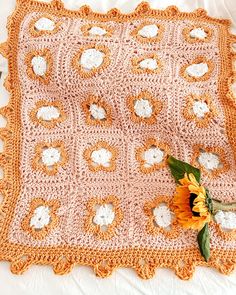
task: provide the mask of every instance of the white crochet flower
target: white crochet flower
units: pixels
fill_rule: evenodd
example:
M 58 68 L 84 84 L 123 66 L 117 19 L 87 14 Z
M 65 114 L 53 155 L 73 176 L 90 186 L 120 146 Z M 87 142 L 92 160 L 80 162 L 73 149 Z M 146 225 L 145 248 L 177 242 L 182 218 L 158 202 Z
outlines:
M 158 148 L 156 147 L 151 147 L 143 153 L 143 158 L 148 165 L 151 166 L 155 164 L 157 164 L 163 161 L 164 156 L 164 152 Z
M 37 112 L 37 117 L 38 119 L 42 119 L 46 121 L 48 121 L 59 118 L 60 114 L 59 110 L 57 110 L 59 109 L 53 106 L 42 106 L 44 107 L 40 107 Z
M 41 229 L 50 223 L 50 210 L 48 206 L 40 205 L 42 206 L 37 207 L 34 211 L 33 215 L 30 220 L 30 226 L 36 229 Z
M 96 214 L 93 219 L 93 222 L 98 225 L 103 226 L 107 226 L 112 223 L 115 217 L 115 214 L 111 207 L 107 204 L 106 204 L 99 206 L 100 207 L 96 210 Z
M 46 31 L 53 31 L 55 28 L 55 23 L 51 20 L 45 17 L 43 17 L 39 19 L 35 22 L 34 26 L 37 30 Z
M 31 61 L 31 64 L 33 68 L 34 73 L 39 76 L 44 76 L 47 70 L 47 62 L 45 58 L 41 56 L 34 56 Z
M 213 170 L 218 168 L 220 164 L 220 162 L 219 157 L 215 154 L 208 152 L 201 152 L 199 156 L 198 161 L 200 164 L 208 170 Z
M 147 25 L 143 27 L 143 28 L 138 31 L 138 35 L 139 35 L 146 38 L 152 38 L 157 36 L 159 28 L 154 24 L 150 25 Z
M 221 210 L 217 212 L 214 217 L 217 224 L 220 224 L 221 228 L 227 230 L 232 230 L 236 228 L 236 212 L 229 212 L 221 211 Z
M 192 77 L 196 77 L 198 78 L 203 76 L 207 73 L 209 69 L 207 63 L 200 63 L 196 64 L 193 64 L 187 67 L 186 70 L 187 74 Z
M 106 112 L 104 108 L 93 103 L 92 105 L 91 103 L 89 110 L 93 118 L 97 120 L 101 120 L 106 118 Z
M 56 148 L 52 147 L 49 147 L 42 151 L 42 162 L 47 166 L 52 166 L 60 161 L 60 157 L 61 157 L 60 151 Z
M 201 118 L 202 118 L 206 115 L 205 114 L 209 112 L 210 110 L 207 104 L 207 103 L 199 101 L 195 101 L 193 104 L 193 108 L 192 106 L 193 111 L 196 116 L 196 117 Z
M 80 62 L 82 67 L 87 70 L 91 70 L 95 68 L 97 68 L 103 63 L 104 57 L 104 53 L 100 51 L 93 48 L 89 48 L 91 49 L 86 49 L 81 55 Z
M 101 149 L 96 150 L 91 153 L 91 158 L 94 163 L 98 165 L 101 165 L 105 167 L 109 167 L 110 166 L 110 162 L 112 158 L 112 153 L 108 150 L 104 148 L 99 148 Z
M 156 59 L 150 58 L 146 58 L 148 59 L 145 59 L 140 62 L 139 63 L 140 68 L 145 69 L 147 69 L 154 70 L 158 68 L 158 65 Z
M 173 214 L 170 209 L 166 205 L 162 204 L 161 204 L 153 210 L 153 213 L 155 221 L 159 227 L 165 228 L 171 225 L 172 221 L 172 218 Z
M 89 31 L 90 36 L 91 35 L 100 36 L 106 35 L 107 31 L 106 30 L 102 28 L 97 26 L 93 26 Z
M 153 110 L 152 111 L 152 106 L 149 101 L 150 100 L 145 99 L 141 98 L 143 99 L 136 100 L 134 104 L 134 110 L 137 116 L 144 118 L 150 118 L 152 114 Z
M 201 40 L 206 38 L 207 37 L 207 33 L 203 30 L 205 29 L 200 28 L 196 28 L 190 31 L 190 37 L 193 38 L 201 39 Z

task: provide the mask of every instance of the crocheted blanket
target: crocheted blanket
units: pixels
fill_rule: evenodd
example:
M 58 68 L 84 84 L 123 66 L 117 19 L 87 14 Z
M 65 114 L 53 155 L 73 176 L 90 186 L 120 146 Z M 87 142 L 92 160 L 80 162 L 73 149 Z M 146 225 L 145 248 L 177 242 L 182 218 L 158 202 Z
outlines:
M 131 14 L 123 14 L 115 8 L 105 14 L 94 13 L 87 5 L 76 11 L 67 10 L 59 0 L 46 3 L 29 0 L 18 0 L 16 9 L 8 23 L 9 36 L 7 42 L 1 45 L 1 53 L 9 60 L 9 74 L 4 84 L 11 95 L 9 104 L 0 110 L 2 116 L 6 117 L 8 123 L 0 131 L 0 136 L 4 143 L 4 149 L 0 157 L 0 163 L 5 175 L 0 185 L 2 197 L 0 211 L 1 222 L 0 237 L 0 259 L 11 261 L 11 272 L 19 274 L 33 264 L 50 264 L 58 275 L 67 273 L 77 264 L 93 266 L 95 273 L 102 277 L 110 275 L 115 268 L 122 266 L 134 268 L 142 279 L 153 277 L 156 267 L 170 267 L 183 280 L 191 277 L 197 265 L 211 266 L 226 274 L 232 271 L 236 263 L 236 216 L 235 209 L 236 187 L 236 104 L 230 89 L 233 79 L 232 61 L 235 57 L 232 46 L 236 39 L 229 31 L 230 21 L 209 17 L 202 8 L 187 14 L 172 6 L 163 11 L 151 9 L 147 3 L 142 3 Z

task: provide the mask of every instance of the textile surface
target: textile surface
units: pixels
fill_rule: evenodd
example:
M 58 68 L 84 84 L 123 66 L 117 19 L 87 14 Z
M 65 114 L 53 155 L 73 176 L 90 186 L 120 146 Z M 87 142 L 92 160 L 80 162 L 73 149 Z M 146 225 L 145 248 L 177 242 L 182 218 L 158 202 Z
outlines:
M 168 203 L 175 186 L 164 164 L 151 169 L 154 159 L 138 157 L 153 146 L 159 147 L 159 157 L 171 150 L 173 154 L 179 158 L 193 162 L 201 144 L 209 143 L 205 151 L 217 154 L 223 167 L 211 175 L 206 171 L 204 181 L 218 199 L 229 201 L 234 199 L 235 149 L 232 120 L 234 108 L 231 104 L 232 97 L 227 84 L 232 77 L 232 55 L 230 47 L 235 38 L 228 33 L 228 22 L 213 20 L 207 17 L 202 10 L 188 15 L 179 13 L 175 7 L 158 14 L 154 18 L 162 32 L 162 38 L 152 45 L 137 37 L 137 28 L 142 28 L 142 21 L 153 21 L 153 12 L 145 5 L 141 5 L 136 11 L 141 20 L 134 20 L 130 26 L 116 21 L 120 14 L 115 10 L 108 15 L 111 25 L 103 28 L 114 35 L 101 37 L 87 37 L 79 27 L 85 25 L 85 34 L 91 24 L 103 21 L 103 17 L 94 14 L 86 8 L 80 10 L 78 22 L 65 17 L 64 11 L 59 2 L 55 2 L 54 10 L 57 14 L 53 20 L 68 32 L 65 38 L 69 42 L 56 47 L 60 30 L 46 36 L 36 36 L 31 32 L 32 40 L 28 43 L 27 29 L 31 27 L 30 20 L 36 21 L 41 12 L 51 13 L 50 7 L 38 5 L 35 13 L 24 16 L 21 27 L 23 31 L 18 62 L 20 67 L 11 66 L 14 44 L 6 43 L 2 50 L 10 60 L 10 74 L 5 84 L 12 93 L 12 100 L 19 97 L 12 89 L 11 75 L 17 67 L 20 88 L 23 94 L 21 117 L 23 135 L 20 139 L 23 149 L 21 166 L 21 197 L 18 201 L 9 236 L 11 244 L 21 244 L 27 247 L 7 247 L 6 258 L 12 261 L 11 270 L 18 273 L 24 270 L 32 263 L 49 263 L 54 265 L 54 272 L 65 273 L 76 263 L 92 265 L 98 275 L 107 277 L 116 266 L 133 266 L 141 277 L 150 278 L 157 266 L 171 266 L 182 279 L 192 275 L 194 265 L 200 264 L 205 265 L 195 248 L 196 244 L 195 232 L 184 231 L 173 224 L 170 232 L 156 231 L 146 227 L 150 217 L 150 206 L 164 202 Z M 204 126 L 195 127 L 198 121 L 185 115 L 187 124 L 177 117 L 184 107 L 172 97 L 188 97 L 189 86 L 199 97 L 207 89 L 213 99 L 211 105 L 213 116 L 206 120 Z M 234 263 L 234 235 L 223 232 L 212 223 L 213 241 L 213 256 L 209 264 L 225 272 L 231 271 Z M 72 57 L 81 57 L 81 48 L 86 50 L 96 43 L 96 52 L 103 52 L 106 63 L 92 76 L 75 64 Z M 211 40 L 207 42 L 194 44 L 184 39 L 186 35 L 179 35 L 186 28 L 191 28 L 195 20 L 198 26 L 201 19 L 206 20 Z M 189 82 L 181 69 L 200 57 L 207 66 L 211 77 Z M 41 54 L 46 57 L 50 70 L 43 80 L 36 76 L 43 68 L 32 68 L 28 61 Z M 34 210 L 39 206 L 50 209 L 50 223 L 46 211 L 46 225 L 37 225 L 40 230 L 32 231 Z M 42 107 L 56 107 L 60 112 L 60 120 L 54 119 L 52 124 L 36 115 Z M 152 69 L 137 69 L 140 55 L 156 61 L 158 71 L 152 73 Z M 111 224 L 105 232 L 101 231 L 101 221 L 92 206 L 101 205 L 107 215 L 106 223 Z M 82 249 L 58 254 L 46 246 L 58 246 L 58 251 L 63 244 L 78 247 Z M 107 115 L 106 120 L 88 116 L 88 108 L 91 104 L 99 106 L 95 116 Z M 15 104 L 2 109 L 2 114 L 8 118 L 17 115 Z M 202 135 L 202 142 L 198 140 L 194 151 L 186 140 L 186 134 L 192 138 L 191 145 L 198 134 Z M 168 38 L 176 38 L 176 48 L 166 48 L 161 52 L 161 46 L 168 43 Z M 145 250 L 140 252 L 139 248 L 149 246 L 153 249 L 158 249 L 158 254 Z M 38 247 L 45 247 L 43 255 L 31 252 Z M 185 260 L 186 254 L 177 252 L 184 248 L 189 248 L 189 259 Z M 12 203 L 11 198 L 3 206 L 4 214 Z M 82 252 L 87 245 L 95 245 L 93 251 Z M 5 166 L 7 171 L 11 153 L 15 149 L 10 149 Z M 168 25 L 177 35 L 173 37 L 167 33 Z M 11 140 L 6 128 L 2 133 L 5 139 Z M 55 165 L 55 159 L 60 151 L 60 165 Z M 122 247 L 135 249 L 130 252 L 119 251 Z M 147 104 L 141 108 L 136 102 L 143 102 L 145 97 Z M 184 90 L 179 93 L 176 86 L 182 83 Z M 158 57 L 146 54 L 157 50 Z M 165 89 L 155 89 L 154 84 L 162 85 Z M 11 191 L 11 182 L 5 190 L 6 194 Z M 113 254 L 106 256 L 108 248 L 112 248 Z M 153 112 L 146 121 L 151 104 Z M 178 144 L 173 146 L 173 139 L 177 136 Z M 113 211 L 104 205 L 112 203 Z M 50 50 L 51 54 L 45 55 L 45 47 Z M 60 72 L 66 75 L 61 83 Z M 81 33 L 79 41 L 73 35 Z M 219 58 L 222 53 L 227 57 L 223 60 Z M 12 178 L 10 169 L 5 175 Z M 114 36 L 116 32 L 119 37 L 120 44 Z M 102 150 L 105 154 L 92 153 Z M 45 98 L 39 104 L 39 96 Z M 15 164 L 17 168 L 18 159 L 14 157 Z M 76 80 L 80 87 L 75 90 Z M 90 220 L 96 216 L 97 223 Z M 154 197 L 164 195 L 161 200 Z M 39 84 L 43 95 L 38 92 Z M 165 117 L 167 113 L 171 114 L 170 118 Z M 130 96 L 125 95 L 128 88 Z M 122 159 L 131 159 L 122 163 Z M 163 126 L 168 127 L 168 134 Z M 88 186 L 88 179 L 93 180 Z M 163 16 L 170 20 L 165 22 Z M 93 138 L 95 129 L 97 137 Z M 218 188 L 219 178 L 222 182 Z M 224 143 L 220 149 L 219 143 Z M 119 90 L 121 84 L 124 88 Z

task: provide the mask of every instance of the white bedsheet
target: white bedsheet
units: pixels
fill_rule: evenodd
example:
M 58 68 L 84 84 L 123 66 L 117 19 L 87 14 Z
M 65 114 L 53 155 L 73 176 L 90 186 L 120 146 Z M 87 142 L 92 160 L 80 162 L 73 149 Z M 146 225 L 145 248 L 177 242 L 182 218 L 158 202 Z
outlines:
M 91 268 L 82 266 L 76 267 L 70 274 L 62 276 L 55 276 L 50 266 L 32 266 L 27 272 L 22 275 L 13 275 L 9 269 L 9 263 L 0 262 L 0 294 L 3 295 L 61 295 L 91 295 L 89 294 L 98 295 L 134 295 L 139 294 L 154 295 L 184 295 L 188 294 L 195 295 L 231 295 L 236 294 L 236 270 L 231 276 L 225 276 L 212 269 L 201 267 L 197 267 L 194 277 L 188 281 L 183 281 L 174 275 L 173 271 L 166 269 L 157 269 L 156 274 L 154 278 L 146 281 L 138 278 L 134 270 L 122 268 L 116 270 L 111 277 L 104 279 L 96 278 Z M 161 1 L 155 0 L 148 1 L 153 8 L 164 8 L 170 5 L 177 5 L 181 11 L 191 11 L 200 7 L 206 9 L 211 16 L 223 18 L 230 18 L 233 24 L 232 30 L 236 35 L 236 0 L 163 0 Z M 103 0 L 99 1 L 95 0 L 64 0 L 66 8 L 75 9 L 82 5 L 87 4 L 91 6 L 93 10 L 100 12 L 105 12 L 113 7 L 117 7 L 123 12 L 130 12 L 142 1 L 138 0 Z M 15 4 L 15 0 L 0 0 L 0 42 L 6 41 L 7 33 L 5 28 L 8 15 L 13 11 Z M 0 82 L 0 108 L 7 103 L 9 95 L 2 85 L 7 73 L 7 61 L 0 56 L 0 72 L 3 72 Z

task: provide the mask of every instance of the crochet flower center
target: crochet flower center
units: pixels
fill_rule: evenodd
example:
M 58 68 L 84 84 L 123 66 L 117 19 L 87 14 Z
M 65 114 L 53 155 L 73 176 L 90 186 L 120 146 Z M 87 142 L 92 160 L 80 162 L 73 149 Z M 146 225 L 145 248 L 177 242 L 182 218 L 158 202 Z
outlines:
M 97 26 L 93 26 L 89 31 L 89 34 L 92 35 L 102 36 L 107 34 L 107 31 L 106 30 L 102 28 Z
M 209 112 L 210 110 L 207 104 L 207 103 L 199 101 L 195 101 L 193 104 L 193 108 L 192 106 L 193 111 L 196 116 L 196 117 L 201 118 L 202 118 L 206 115 L 205 114 Z
M 218 223 L 221 227 L 222 229 L 226 231 L 230 231 L 234 229 L 236 229 L 236 212 L 227 212 L 220 210 L 215 214 L 214 218 L 217 224 Z
M 165 203 L 161 203 L 160 205 L 154 208 L 153 213 L 155 221 L 158 226 L 166 229 L 170 226 L 172 222 L 173 216 L 174 215 Z
M 149 167 L 155 164 L 157 164 L 163 161 L 164 155 L 164 151 L 163 151 L 157 147 L 154 146 L 144 151 L 143 156 L 144 161 L 145 159 L 145 167 Z
M 138 35 L 139 35 L 145 38 L 152 38 L 157 36 L 159 28 L 158 30 L 158 27 L 154 24 L 150 25 L 147 25 L 143 27 L 143 28 L 138 31 Z
M 90 105 L 89 110 L 93 119 L 97 120 L 101 120 L 106 119 L 106 112 L 104 108 L 93 103 L 93 104 Z
M 97 207 L 96 213 L 93 219 L 93 222 L 98 225 L 102 227 L 110 225 L 113 221 L 115 217 L 115 214 L 112 208 L 113 208 L 113 206 L 108 204 L 105 204 Z
M 36 30 L 41 31 L 53 31 L 55 28 L 55 23 L 51 20 L 45 17 L 43 17 L 39 19 L 35 22 L 34 26 Z
M 42 152 L 42 162 L 47 166 L 52 166 L 60 161 L 61 155 L 58 149 L 53 147 L 51 147 L 44 149 Z
M 187 67 L 186 70 L 187 74 L 192 77 L 196 77 L 198 78 L 203 76 L 207 73 L 209 69 L 207 63 L 200 63 L 196 64 L 193 64 Z
M 218 156 L 215 154 L 208 152 L 201 152 L 199 156 L 198 161 L 200 164 L 201 165 L 205 167 L 205 169 L 209 170 L 213 170 L 219 168 L 220 164 L 220 160 Z
M 143 98 L 140 99 L 135 101 L 134 106 L 134 110 L 137 116 L 144 118 L 150 118 L 152 114 L 153 111 L 151 103 L 147 99 Z
M 80 63 L 83 68 L 87 70 L 91 70 L 95 68 L 97 68 L 103 63 L 104 57 L 105 56 L 104 53 L 94 48 L 89 48 L 91 49 L 87 49 L 81 54 Z
M 101 149 L 96 150 L 91 153 L 91 158 L 94 164 L 101 165 L 105 167 L 109 167 L 110 166 L 110 162 L 112 158 L 112 153 L 108 150 L 104 148 L 99 148 Z
M 42 119 L 46 121 L 49 121 L 54 119 L 58 119 L 60 117 L 60 113 L 57 107 L 51 106 L 42 106 L 44 107 L 40 107 L 37 112 L 37 117 L 38 119 Z
M 39 230 L 50 223 L 50 210 L 48 206 L 44 206 L 42 205 L 38 207 L 34 210 L 34 211 L 33 215 L 30 220 L 30 227 L 32 227 Z
M 47 62 L 45 58 L 41 56 L 34 56 L 31 61 L 31 64 L 33 68 L 33 70 L 35 74 L 35 75 L 40 76 L 44 76 L 46 74 L 47 70 Z
M 158 68 L 158 65 L 156 60 L 151 58 L 146 58 L 148 59 L 145 59 L 140 62 L 139 63 L 140 68 L 145 69 L 154 70 Z
M 189 34 L 191 38 L 194 38 L 201 39 L 201 40 L 206 38 L 207 36 L 207 34 L 204 29 L 200 28 L 196 28 L 192 30 L 191 30 Z

